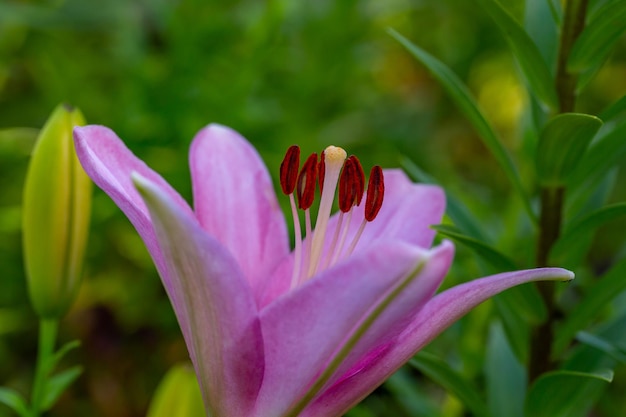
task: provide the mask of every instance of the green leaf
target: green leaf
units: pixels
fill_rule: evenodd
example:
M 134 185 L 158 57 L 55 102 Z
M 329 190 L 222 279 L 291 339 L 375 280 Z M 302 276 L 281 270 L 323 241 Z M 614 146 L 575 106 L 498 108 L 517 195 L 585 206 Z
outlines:
M 510 14 L 495 0 L 478 0 L 484 9 L 489 13 L 504 35 L 512 50 L 519 64 L 523 74 L 533 94 L 537 99 L 548 107 L 554 110 L 558 108 L 559 101 L 554 87 L 554 83 L 548 67 L 535 43 L 531 39 L 526 32 Z
M 427 392 L 423 390 L 420 381 L 413 377 L 408 367 L 403 367 L 393 374 L 384 384 L 385 388 L 393 395 L 395 400 L 407 411 L 407 415 L 411 416 L 430 417 L 440 417 L 440 413 L 439 406 Z M 381 415 L 374 413 L 374 416 Z
M 539 50 L 543 58 L 544 62 L 556 62 L 559 42 L 559 30 L 561 19 L 560 10 L 557 10 L 553 2 L 544 0 L 526 0 L 525 2 L 523 23 L 525 31 Z
M 552 118 L 545 126 L 541 133 L 537 148 L 536 159 L 537 174 L 541 183 L 545 185 L 557 186 L 564 185 L 572 172 L 576 167 L 587 149 L 589 144 L 602 125 L 602 121 L 594 116 L 576 113 L 565 113 Z
M 44 398 L 42 404 L 42 410 L 45 411 L 49 410 L 54 404 L 60 396 L 81 374 L 83 370 L 81 366 L 75 366 L 53 376 L 46 382 Z
M 626 355 L 623 349 L 621 349 L 608 341 L 602 338 L 590 333 L 581 331 L 576 334 L 576 339 L 580 342 L 597 349 L 603 352 L 617 361 L 623 363 L 621 364 L 626 364 Z
M 30 417 L 30 412 L 23 398 L 20 394 L 13 390 L 5 387 L 0 387 L 0 403 L 1 403 L 7 406 L 17 413 L 20 417 Z
M 617 203 L 597 210 L 591 213 L 572 225 L 568 227 L 555 243 L 551 250 L 550 259 L 557 263 L 565 259 L 569 253 L 575 250 L 581 245 L 584 245 L 586 239 L 592 237 L 594 232 L 603 225 L 622 216 L 626 215 L 626 203 Z
M 520 179 L 518 171 L 511 158 L 494 131 L 479 109 L 475 100 L 467 88 L 462 82 L 446 65 L 411 42 L 393 29 L 389 29 L 389 33 L 429 70 L 434 77 L 439 81 L 475 128 L 483 142 L 493 155 L 502 168 L 521 198 L 530 219 L 537 225 L 537 219 Z
M 79 347 L 82 343 L 78 340 L 74 340 L 66 343 L 49 358 L 49 362 L 46 364 L 47 368 L 51 371 L 55 368 L 63 357 L 69 352 Z
M 450 393 L 456 396 L 471 411 L 474 416 L 489 416 L 489 412 L 487 406 L 474 386 L 462 375 L 450 367 L 447 363 L 433 355 L 422 351 L 408 363 L 423 373 L 443 387 Z
M 519 312 L 519 308 L 516 303 L 510 303 L 512 297 L 500 297 L 511 290 L 508 290 L 492 298 L 499 316 L 502 322 L 505 334 L 513 352 L 520 362 L 524 363 L 528 360 L 530 336 L 530 327 L 527 321 Z M 544 304 L 540 303 L 539 306 Z
M 600 137 L 595 140 L 581 160 L 578 166 L 569 178 L 569 185 L 574 186 L 581 184 L 591 178 L 598 178 L 605 174 L 619 162 L 620 162 L 626 153 L 626 140 L 623 139 L 626 137 L 626 121 L 601 129 Z
M 599 118 L 605 122 L 605 123 L 610 121 L 614 118 L 618 116 L 623 112 L 626 111 L 626 95 L 625 95 L 613 103 L 608 107 L 600 113 Z
M 590 399 L 585 395 L 587 391 L 592 390 L 595 385 L 613 381 L 613 371 L 607 370 L 601 372 L 589 373 L 570 371 L 558 371 L 547 373 L 538 378 L 531 387 L 525 401 L 525 417 L 573 417 L 577 411 L 585 410 L 589 405 Z
M 492 416 L 523 417 L 523 403 L 526 387 L 526 374 L 524 368 L 514 354 L 505 336 L 501 324 L 493 323 L 490 328 L 486 355 L 485 372 L 486 384 L 488 395 L 488 405 Z
M 558 358 L 567 347 L 578 331 L 586 327 L 610 301 L 621 293 L 626 289 L 626 259 L 622 259 L 589 290 L 581 300 L 574 310 L 567 315 L 564 322 L 556 330 L 553 348 L 553 357 Z
M 615 43 L 626 30 L 626 2 L 622 1 L 607 4 L 599 10 L 594 18 L 586 27 L 578 38 L 573 47 L 568 62 L 568 69 L 574 71 L 581 71 L 600 66 L 608 56 Z
M 496 271 L 509 271 L 517 269 L 515 262 L 489 245 L 472 237 L 465 235 L 459 230 L 456 227 L 448 225 L 436 225 L 431 227 L 441 234 L 467 246 L 481 258 L 494 267 Z

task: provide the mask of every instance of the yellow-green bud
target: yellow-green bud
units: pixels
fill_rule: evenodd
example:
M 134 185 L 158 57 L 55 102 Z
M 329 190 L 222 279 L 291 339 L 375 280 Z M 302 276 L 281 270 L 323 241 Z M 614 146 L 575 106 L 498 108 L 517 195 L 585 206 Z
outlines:
M 80 110 L 66 105 L 58 105 L 40 132 L 31 157 L 25 181 L 23 208 L 23 239 L 25 263 L 31 301 L 38 315 L 43 318 L 60 318 L 66 313 L 75 297 L 80 284 L 82 266 L 88 233 L 91 205 L 91 182 L 83 170 L 77 158 L 74 147 L 72 132 L 74 126 L 86 124 Z
M 169 370 L 161 382 L 154 395 L 147 416 L 150 417 L 206 417 L 205 413 L 201 393 L 197 379 L 193 369 L 186 365 L 177 365 Z

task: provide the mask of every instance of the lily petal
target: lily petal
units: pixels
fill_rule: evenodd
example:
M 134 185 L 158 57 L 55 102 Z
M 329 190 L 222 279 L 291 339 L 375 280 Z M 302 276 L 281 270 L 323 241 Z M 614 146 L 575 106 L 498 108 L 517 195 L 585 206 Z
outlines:
M 249 286 L 235 260 L 224 246 L 203 230 L 195 218 L 177 205 L 160 187 L 137 174 L 133 174 L 133 181 L 149 209 L 158 241 L 173 285 L 173 291 L 176 295 L 173 305 L 178 318 L 183 317 L 193 331 L 186 338 L 201 386 L 208 415 L 240 417 L 248 416 L 253 405 L 263 376 L 263 346 L 256 306 Z
M 446 200 L 444 192 L 440 187 L 429 185 L 413 183 L 402 170 L 396 169 L 384 169 L 385 195 L 382 207 L 376 219 L 368 224 L 362 236 L 362 243 L 381 238 L 394 238 L 425 248 L 430 248 L 437 231 L 429 227 L 440 223 L 445 211 Z M 364 203 L 351 226 L 356 228 L 363 218 Z
M 344 361 L 354 362 L 369 351 L 376 348 L 382 334 L 392 337 L 403 329 L 397 323 L 406 323 L 436 290 L 448 269 L 452 256 L 452 244 L 445 244 L 441 251 L 428 252 L 414 246 L 395 241 L 381 241 L 349 259 L 323 272 L 302 286 L 274 302 L 260 313 L 265 343 L 266 371 L 257 406 L 263 412 L 259 417 L 282 415 L 291 408 L 288 415 L 295 415 L 335 373 L 338 367 L 350 367 Z M 430 263 L 431 258 L 437 258 L 436 262 Z
M 196 214 L 203 228 L 230 250 L 246 276 L 254 286 L 262 278 L 267 278 L 269 274 L 289 252 L 289 242 L 284 217 L 276 197 L 270 175 L 256 150 L 240 135 L 232 129 L 213 123 L 200 131 L 193 141 L 190 151 L 190 165 Z
M 441 293 L 431 299 L 396 340 L 394 345 L 387 350 L 377 361 L 370 363 L 370 368 L 364 368 L 336 384 L 325 392 L 300 415 L 303 417 L 323 417 L 340 416 L 377 387 L 418 351 L 467 312 L 489 298 L 511 287 L 528 282 L 541 280 L 566 281 L 573 279 L 573 272 L 558 268 L 543 268 L 493 275 L 456 286 Z
M 131 173 L 136 172 L 148 179 L 170 197 L 173 202 L 182 210 L 188 213 L 192 213 L 191 209 L 182 197 L 160 176 L 134 155 L 111 129 L 103 126 L 91 125 L 74 128 L 74 135 L 75 145 L 78 157 L 85 171 L 98 186 L 105 191 L 127 216 L 142 238 L 155 263 L 167 289 L 172 286 L 168 278 L 163 257 L 157 244 L 156 239 L 146 206 L 131 181 Z

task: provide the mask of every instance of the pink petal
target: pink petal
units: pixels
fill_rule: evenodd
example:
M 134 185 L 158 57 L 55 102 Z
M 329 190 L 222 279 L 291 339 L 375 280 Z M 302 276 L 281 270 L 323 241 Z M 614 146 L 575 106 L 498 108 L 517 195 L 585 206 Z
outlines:
M 113 131 L 103 126 L 91 125 L 83 127 L 75 127 L 74 132 L 75 144 L 78 157 L 86 172 L 96 185 L 105 191 L 127 216 L 144 241 L 167 288 L 170 286 L 163 258 L 159 249 L 146 206 L 131 181 L 131 172 L 137 172 L 158 186 L 182 210 L 188 213 L 193 213 L 188 205 L 180 195 L 160 176 L 134 155 L 117 136 Z
M 213 124 L 200 131 L 193 141 L 190 152 L 190 164 L 193 187 L 195 212 L 203 228 L 229 249 L 254 287 L 260 279 L 266 279 L 277 263 L 289 253 L 289 243 L 283 214 L 277 201 L 270 175 L 255 149 L 238 133 L 226 127 Z
M 446 200 L 443 190 L 437 186 L 413 183 L 401 169 L 386 169 L 384 173 L 385 195 L 381 209 L 377 217 L 365 227 L 364 232 L 356 248 L 360 249 L 376 239 L 398 239 L 428 249 L 432 244 L 436 231 L 429 227 L 440 223 L 445 211 Z M 349 236 L 353 236 L 356 232 L 364 218 L 365 201 L 360 206 L 355 208 L 351 219 Z M 337 213 L 330 219 L 329 230 L 333 232 L 338 221 Z
M 203 230 L 195 218 L 176 204 L 162 189 L 135 173 L 132 178 L 150 211 L 156 233 L 173 286 L 172 290 L 176 297 L 172 302 L 178 318 L 182 317 L 189 323 L 190 333 L 185 336 L 202 389 L 208 415 L 236 417 L 247 417 L 255 401 L 263 375 L 263 346 L 256 306 L 249 286 L 236 262 L 227 249 Z
M 360 245 L 371 240 L 381 238 L 395 238 L 428 249 L 432 244 L 436 231 L 429 227 L 440 223 L 445 211 L 446 199 L 443 190 L 437 186 L 413 183 L 401 169 L 386 169 L 384 173 L 385 195 L 382 207 L 377 217 L 368 224 L 362 237 Z M 365 207 L 362 202 L 359 212 L 360 216 L 356 216 L 356 222 L 360 222 L 363 218 L 362 211 Z
M 569 271 L 558 268 L 545 268 L 505 273 L 475 280 L 454 287 L 439 294 L 429 301 L 391 346 L 375 361 L 344 379 L 329 389 L 318 398 L 300 415 L 303 417 L 340 416 L 351 407 L 370 393 L 418 351 L 448 327 L 474 307 L 491 297 L 509 288 L 527 282 L 543 280 L 564 281 L 573 279 L 574 275 Z
M 300 400 L 325 369 L 347 368 L 382 343 L 398 334 L 440 284 L 452 258 L 452 244 L 445 244 L 440 251 L 430 252 L 401 242 L 381 241 L 351 258 L 320 274 L 299 288 L 279 299 L 262 311 L 261 317 L 266 356 L 266 371 L 257 406 L 258 417 L 281 415 Z M 327 379 L 318 381 L 319 390 Z

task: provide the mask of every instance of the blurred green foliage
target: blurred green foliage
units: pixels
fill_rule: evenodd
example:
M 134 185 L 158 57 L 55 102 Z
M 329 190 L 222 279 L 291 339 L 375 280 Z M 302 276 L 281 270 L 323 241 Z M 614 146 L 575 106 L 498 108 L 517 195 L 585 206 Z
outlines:
M 441 59 L 468 85 L 508 149 L 518 155 L 522 179 L 533 178 L 522 122 L 529 99 L 506 43 L 491 19 L 471 0 L 320 0 L 305 2 L 282 0 L 221 2 L 213 0 L 108 0 L 97 2 L 78 0 L 0 0 L 0 321 L 0 381 L 27 393 L 34 365 L 37 319 L 28 305 L 21 251 L 20 213 L 22 187 L 30 148 L 39 128 L 56 105 L 64 100 L 81 108 L 88 122 L 111 126 L 134 152 L 190 199 L 187 148 L 195 132 L 211 121 L 229 125 L 248 137 L 276 173 L 286 147 L 297 142 L 305 154 L 335 143 L 360 156 L 366 170 L 376 162 L 384 167 L 399 166 L 401 157 L 408 158 L 433 176 L 480 221 L 481 234 L 515 254 L 522 265 L 533 253 L 528 241 L 515 241 L 516 231 L 529 226 L 521 223 L 513 189 L 474 131 L 432 77 L 385 30 L 392 27 Z M 79 416 L 128 417 L 145 415 L 150 396 L 168 367 L 188 358 L 175 318 L 142 242 L 117 207 L 98 189 L 95 195 L 85 283 L 75 306 L 61 326 L 61 340 L 81 339 L 83 344 L 71 362 L 84 364 L 85 374 L 62 398 L 50 416 Z M 461 416 L 463 411 L 457 400 L 407 367 L 352 412 L 354 416 Z M 431 346 L 453 369 L 470 378 L 481 373 L 492 305 L 487 303 L 448 331 Z M 626 91 L 626 42 L 621 38 L 611 59 L 600 71 L 580 98 L 580 111 L 596 114 Z M 626 223 L 616 221 L 600 231 L 588 258 L 591 271 L 606 270 L 617 256 L 626 253 L 623 237 Z M 596 415 L 613 416 L 626 413 L 621 395 L 626 380 L 622 366 Z M 461 246 L 447 285 L 481 276 L 482 266 Z M 506 6 L 519 19 L 540 2 L 516 0 Z M 555 35 L 540 24 L 528 31 L 546 46 Z M 608 201 L 624 201 L 626 191 L 618 188 Z M 580 286 L 588 284 L 589 276 L 583 274 Z

